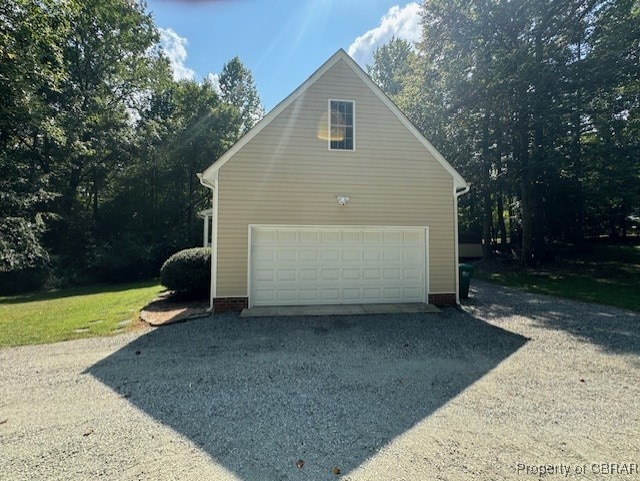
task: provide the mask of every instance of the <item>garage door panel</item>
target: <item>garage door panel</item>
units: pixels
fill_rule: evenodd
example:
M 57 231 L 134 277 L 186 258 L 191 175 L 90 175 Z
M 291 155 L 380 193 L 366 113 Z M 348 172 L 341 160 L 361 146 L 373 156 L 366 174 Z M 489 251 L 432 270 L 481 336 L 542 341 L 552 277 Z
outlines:
M 415 232 L 408 231 L 404 232 L 404 242 L 406 243 L 410 243 L 421 244 L 422 242 L 421 236 L 420 233 L 416 232 Z
M 321 269 L 321 279 L 324 280 L 328 280 L 335 281 L 339 280 L 340 276 L 340 269 L 336 268 L 332 269 Z
M 295 231 L 277 231 L 277 242 L 281 244 L 295 244 L 297 240 L 297 232 Z
M 300 300 L 305 303 L 313 304 L 317 304 L 319 299 L 318 292 L 319 291 L 315 288 L 311 289 L 300 289 Z
M 254 252 L 254 256 L 255 260 L 260 261 L 274 261 L 275 259 L 276 253 L 272 250 L 268 248 L 260 247 L 262 248 L 257 248 Z
M 363 299 L 367 302 L 379 301 L 382 297 L 381 290 L 380 288 L 370 288 L 366 287 L 364 288 L 363 289 Z
M 361 276 L 360 275 L 360 269 L 356 268 L 343 268 L 342 271 L 342 280 L 359 280 Z
M 420 290 L 417 288 L 406 287 L 408 288 L 404 288 L 404 292 L 403 296 L 407 298 L 419 298 L 420 296 Z
M 304 231 L 300 232 L 300 243 L 303 244 L 317 244 L 319 241 L 320 232 L 316 231 Z
M 277 297 L 278 303 L 283 305 L 295 303 L 297 299 L 297 293 L 298 293 L 296 289 L 277 289 Z
M 300 269 L 300 275 L 299 280 L 302 281 L 317 281 L 318 279 L 318 269 L 316 268 L 308 268 L 306 269 Z
M 256 269 L 255 273 L 255 277 L 257 281 L 273 281 L 274 279 L 275 269 Z
M 407 280 L 419 280 L 421 277 L 421 271 L 418 269 L 414 268 L 404 269 L 404 279 Z
M 419 253 L 413 250 L 403 251 L 404 256 L 404 260 L 411 263 L 415 262 L 419 262 L 421 259 L 421 257 Z
M 363 238 L 364 245 L 365 244 L 380 244 L 382 241 L 382 233 L 380 232 L 365 232 Z
M 376 248 L 376 249 L 365 248 L 364 250 L 363 248 L 363 259 L 366 261 L 379 261 L 381 258 L 381 254 L 380 250 Z
M 399 287 L 387 287 L 383 288 L 384 297 L 389 300 L 392 301 L 398 301 L 402 298 L 401 293 L 402 289 Z
M 278 262 L 282 263 L 283 262 L 290 262 L 295 263 L 296 261 L 296 253 L 294 250 L 284 249 L 279 249 L 277 252 L 276 259 L 277 257 Z
M 324 288 L 320 290 L 322 303 L 339 303 L 339 289 L 335 288 Z
M 369 280 L 369 281 L 373 280 L 376 281 L 381 279 L 381 272 L 380 268 L 364 268 L 363 271 L 363 278 L 365 281 Z
M 403 242 L 403 232 L 399 231 L 388 231 L 383 233 L 383 239 L 385 244 L 402 244 Z
M 265 227 L 252 227 L 250 278 L 250 301 L 252 305 L 279 305 L 405 302 L 424 302 L 426 297 L 426 233 L 424 228 L 295 227 Z
M 355 231 L 343 231 L 342 234 L 342 238 L 343 244 L 360 244 L 362 243 L 361 238 L 361 232 Z
M 342 291 L 342 302 L 347 303 L 353 302 L 354 303 L 360 302 L 361 298 L 361 288 L 343 288 Z
M 401 270 L 396 268 L 387 268 L 383 270 L 383 278 L 385 281 L 390 280 L 400 280 L 401 278 Z
M 342 252 L 342 261 L 345 262 L 358 262 L 360 259 L 360 254 L 359 250 L 355 249 L 344 249 Z
M 295 281 L 296 279 L 297 269 L 293 268 L 289 269 L 278 269 L 277 272 L 278 277 L 278 281 Z
M 318 252 L 315 250 L 310 250 L 304 249 L 300 251 L 299 256 L 300 261 L 305 262 L 314 262 L 318 260 Z
M 403 251 L 396 248 L 393 248 L 388 250 L 384 250 L 382 253 L 383 260 L 387 262 L 392 261 L 401 261 L 403 257 Z
M 321 252 L 321 260 L 324 262 L 337 262 L 340 258 L 340 251 L 337 249 L 323 249 Z
M 322 232 L 321 233 L 321 240 L 322 244 L 340 244 L 340 235 L 339 231 L 324 231 Z
M 253 241 L 260 243 L 268 243 L 276 241 L 276 237 L 277 233 L 275 231 L 263 230 L 258 230 L 253 232 Z
M 275 304 L 275 291 L 272 289 L 255 289 L 253 294 L 255 298 L 253 300 L 256 305 L 271 305 Z

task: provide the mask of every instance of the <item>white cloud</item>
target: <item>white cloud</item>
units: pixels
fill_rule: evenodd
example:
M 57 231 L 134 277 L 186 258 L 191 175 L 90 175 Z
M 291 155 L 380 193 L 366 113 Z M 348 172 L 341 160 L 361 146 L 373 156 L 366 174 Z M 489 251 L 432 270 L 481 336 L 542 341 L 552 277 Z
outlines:
M 205 80 L 211 83 L 214 89 L 218 95 L 220 95 L 222 91 L 221 92 L 220 83 L 220 78 L 219 74 L 210 72 L 205 76 Z
M 416 42 L 420 40 L 421 30 L 420 4 L 413 2 L 401 7 L 398 5 L 391 7 L 385 15 L 381 18 L 380 25 L 358 37 L 350 46 L 348 50 L 349 55 L 359 64 L 363 67 L 373 62 L 373 54 L 376 48 L 389 42 L 392 37 L 401 38 L 410 42 Z
M 187 39 L 178 35 L 172 28 L 164 29 L 159 27 L 160 35 L 160 47 L 169 61 L 173 71 L 173 76 L 175 80 L 190 79 L 195 79 L 195 71 L 187 67 L 185 63 L 187 56 L 186 46 L 187 44 Z

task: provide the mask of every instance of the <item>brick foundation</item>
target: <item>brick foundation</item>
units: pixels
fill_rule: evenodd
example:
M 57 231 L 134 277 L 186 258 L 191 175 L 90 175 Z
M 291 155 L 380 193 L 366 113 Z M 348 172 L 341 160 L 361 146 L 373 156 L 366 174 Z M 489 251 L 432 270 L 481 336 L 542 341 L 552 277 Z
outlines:
M 248 307 L 248 298 L 244 297 L 232 297 L 230 298 L 217 298 L 213 300 L 213 312 L 241 311 Z
M 442 307 L 451 306 L 456 306 L 456 297 L 455 293 L 445 293 L 443 294 L 429 294 L 428 299 L 429 304 L 433 304 L 433 305 Z
M 214 299 L 213 306 L 215 312 L 240 311 L 248 307 L 248 298 L 244 297 L 232 297 L 230 298 L 218 298 Z M 445 293 L 443 294 L 429 294 L 429 304 L 431 304 L 442 307 L 449 306 L 456 306 L 456 297 L 454 293 Z

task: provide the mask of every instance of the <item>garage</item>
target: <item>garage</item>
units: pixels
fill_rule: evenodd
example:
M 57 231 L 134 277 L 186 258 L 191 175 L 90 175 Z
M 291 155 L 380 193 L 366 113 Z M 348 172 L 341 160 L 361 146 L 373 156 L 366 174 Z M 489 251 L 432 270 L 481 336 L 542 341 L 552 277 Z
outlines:
M 249 226 L 249 306 L 386 303 L 405 303 L 426 302 L 428 271 L 428 227 L 390 227 L 260 226 Z

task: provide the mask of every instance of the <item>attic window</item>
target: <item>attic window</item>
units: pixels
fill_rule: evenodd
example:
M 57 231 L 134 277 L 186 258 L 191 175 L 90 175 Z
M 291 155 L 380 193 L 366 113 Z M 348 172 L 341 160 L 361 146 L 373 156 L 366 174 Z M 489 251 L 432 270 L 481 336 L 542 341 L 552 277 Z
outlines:
M 339 100 L 329 100 L 329 130 L 330 134 L 329 139 L 329 150 L 355 150 L 354 133 L 354 127 L 355 107 L 353 101 Z

